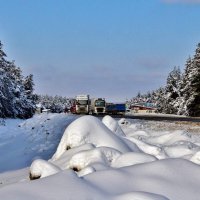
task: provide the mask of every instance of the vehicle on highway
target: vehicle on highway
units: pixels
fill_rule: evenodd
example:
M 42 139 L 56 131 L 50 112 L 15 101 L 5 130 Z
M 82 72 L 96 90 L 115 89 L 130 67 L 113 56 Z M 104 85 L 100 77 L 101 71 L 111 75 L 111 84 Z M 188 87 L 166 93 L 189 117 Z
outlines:
M 90 100 L 89 95 L 84 95 L 85 94 L 81 95 L 78 95 L 76 96 L 74 104 L 72 108 L 72 113 L 77 114 L 89 114 L 90 108 Z
M 98 115 L 99 114 L 105 114 L 106 112 L 106 102 L 104 98 L 93 98 L 91 99 L 90 110 L 90 114 L 94 114 Z
M 112 115 L 125 115 L 126 109 L 126 104 L 124 103 L 107 103 L 106 108 L 106 113 Z

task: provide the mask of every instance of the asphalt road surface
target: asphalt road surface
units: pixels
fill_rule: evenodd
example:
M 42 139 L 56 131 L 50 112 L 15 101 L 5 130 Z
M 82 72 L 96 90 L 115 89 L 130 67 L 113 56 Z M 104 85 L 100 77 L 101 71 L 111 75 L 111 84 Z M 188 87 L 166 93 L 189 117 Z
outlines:
M 135 119 L 149 120 L 160 121 L 181 121 L 196 122 L 200 122 L 200 117 L 188 117 L 178 116 L 174 116 L 168 115 L 170 116 L 164 115 L 163 116 L 158 114 L 158 115 L 131 115 L 127 114 L 123 116 L 124 118 Z M 113 117 L 118 117 L 116 116 L 115 116 Z

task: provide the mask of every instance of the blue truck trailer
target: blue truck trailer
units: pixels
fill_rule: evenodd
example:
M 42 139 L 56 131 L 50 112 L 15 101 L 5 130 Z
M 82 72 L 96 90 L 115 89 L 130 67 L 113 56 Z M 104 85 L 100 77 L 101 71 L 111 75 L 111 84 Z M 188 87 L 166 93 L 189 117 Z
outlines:
M 106 106 L 106 112 L 107 114 L 116 115 L 124 115 L 126 110 L 126 104 L 124 103 L 108 103 Z

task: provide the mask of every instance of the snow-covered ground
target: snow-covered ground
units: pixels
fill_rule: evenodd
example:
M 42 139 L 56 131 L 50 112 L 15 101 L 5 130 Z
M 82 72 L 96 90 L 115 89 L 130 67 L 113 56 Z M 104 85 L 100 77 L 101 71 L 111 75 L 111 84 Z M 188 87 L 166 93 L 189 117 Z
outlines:
M 44 159 L 48 159 L 52 156 L 56 149 L 65 128 L 76 118 L 74 115 L 58 114 L 49 114 L 45 113 L 40 115 L 36 115 L 32 118 L 27 120 L 11 119 L 6 119 L 5 124 L 1 122 L 0 129 L 0 172 L 22 168 L 30 165 L 35 157 L 40 157 Z
M 200 195 L 200 176 L 198 175 L 200 172 L 200 125 L 197 123 L 157 122 L 153 121 L 117 119 L 117 121 L 110 116 L 106 116 L 102 119 L 91 116 L 76 117 L 72 115 L 58 114 L 48 114 L 44 115 L 38 115 L 31 119 L 25 121 L 19 120 L 6 120 L 6 126 L 0 126 L 0 153 L 1 151 L 0 168 L 1 172 L 0 177 L 0 197 L 6 200 L 21 199 L 19 200 L 34 199 L 63 199 L 86 200 L 90 199 L 133 200 L 198 200 Z M 29 166 L 32 160 L 34 160 L 30 167 L 19 170 L 20 168 Z M 3 172 L 11 169 L 18 169 L 11 172 Z

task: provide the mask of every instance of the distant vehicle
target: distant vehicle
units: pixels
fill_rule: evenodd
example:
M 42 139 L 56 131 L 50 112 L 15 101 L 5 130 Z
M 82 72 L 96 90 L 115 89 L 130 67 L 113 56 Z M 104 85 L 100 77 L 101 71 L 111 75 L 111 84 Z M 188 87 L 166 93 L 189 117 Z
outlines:
M 124 103 L 108 103 L 106 106 L 106 112 L 107 114 L 118 115 L 124 115 L 126 111 L 126 104 Z
M 90 102 L 89 95 L 77 95 L 75 101 L 73 108 L 72 107 L 73 113 L 80 114 L 89 114 L 89 109 L 90 105 L 89 107 Z
M 75 101 L 70 108 L 70 112 L 74 114 L 76 114 L 76 106 Z
M 90 109 L 90 113 L 93 114 L 98 114 L 96 115 L 101 114 L 105 114 L 106 110 L 106 104 L 105 99 L 101 98 L 94 98 L 92 99 L 91 100 Z
M 51 113 L 51 109 L 42 109 L 42 113 Z

